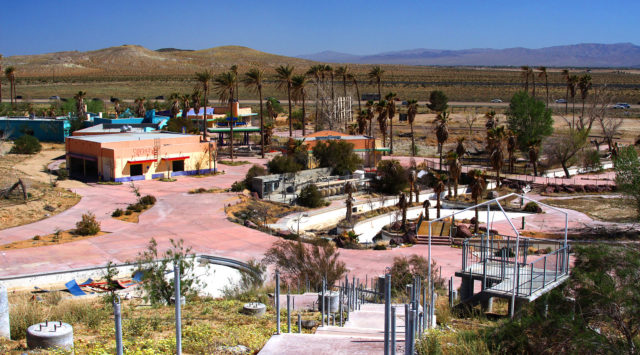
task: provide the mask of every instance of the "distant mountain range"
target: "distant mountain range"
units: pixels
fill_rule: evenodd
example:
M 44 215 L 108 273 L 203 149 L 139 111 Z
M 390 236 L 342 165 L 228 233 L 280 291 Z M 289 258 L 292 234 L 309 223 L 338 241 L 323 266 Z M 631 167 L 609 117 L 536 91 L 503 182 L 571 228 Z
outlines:
M 537 49 L 520 48 L 494 49 L 487 48 L 458 50 L 414 49 L 367 55 L 357 55 L 329 51 L 297 56 L 299 58 L 323 62 L 344 63 L 373 64 L 431 65 L 452 66 L 519 66 L 523 65 L 559 67 L 640 67 L 640 47 L 631 43 L 619 43 L 617 44 L 580 44 L 548 47 Z

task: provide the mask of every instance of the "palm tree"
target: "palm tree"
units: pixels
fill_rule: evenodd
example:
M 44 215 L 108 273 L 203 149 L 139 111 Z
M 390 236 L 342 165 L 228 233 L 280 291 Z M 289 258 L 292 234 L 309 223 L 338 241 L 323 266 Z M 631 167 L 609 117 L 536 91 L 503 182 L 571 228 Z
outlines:
M 565 80 L 566 85 L 565 102 L 565 115 L 568 114 L 568 101 L 570 86 L 569 78 L 570 78 L 569 70 L 567 69 L 563 69 L 562 72 L 563 77 Z
M 529 66 L 524 65 L 526 66 L 521 66 L 521 76 L 525 79 L 525 83 L 524 88 L 525 92 L 528 92 L 528 88 L 529 80 L 530 70 Z
M 377 85 L 379 98 L 382 99 L 381 92 L 381 81 L 382 77 L 385 72 L 379 65 L 376 65 L 369 71 L 368 76 L 370 80 L 371 83 L 376 83 Z
M 462 158 L 466 153 L 466 148 L 464 144 L 464 142 L 466 139 L 466 137 L 462 136 L 457 139 L 457 141 L 456 152 L 458 156 L 458 159 L 462 159 Z
M 379 127 L 382 137 L 383 147 L 386 147 L 386 142 L 387 134 L 386 130 L 387 126 L 387 118 L 389 106 L 388 102 L 386 100 L 382 100 L 376 104 L 376 113 L 378 113 L 377 122 L 378 120 Z
M 276 79 L 278 83 L 276 87 L 280 90 L 286 89 L 288 97 L 289 117 L 289 136 L 292 137 L 292 109 L 291 96 L 292 80 L 294 68 L 293 66 L 285 65 L 287 66 L 281 65 L 276 68 Z
M 238 65 L 234 64 L 230 67 L 230 71 L 233 73 L 236 78 L 235 97 L 236 100 L 240 99 L 239 98 L 239 93 L 238 84 L 239 80 L 238 75 Z M 206 110 L 206 107 L 205 108 Z
M 229 71 L 230 72 L 224 72 L 215 76 L 213 81 L 219 98 L 220 102 L 224 102 L 227 101 L 229 105 L 229 115 L 230 119 L 229 123 L 230 131 L 229 138 L 230 136 L 230 159 L 234 160 L 233 149 L 233 130 L 234 126 L 232 105 L 234 101 L 234 89 L 236 85 L 237 81 L 237 77 L 233 73 Z
M 83 91 L 78 91 L 74 96 L 74 98 L 76 102 L 77 115 L 80 120 L 84 120 L 86 116 L 86 111 L 83 100 L 87 93 Z
M 454 197 L 457 201 L 458 193 L 458 185 L 459 181 L 462 171 L 462 166 L 460 161 L 460 157 L 457 152 L 450 152 L 448 155 L 450 177 L 453 181 L 454 185 Z
M 139 97 L 134 100 L 135 105 L 136 103 L 135 113 L 136 111 L 136 116 L 141 117 L 145 117 L 146 111 L 146 109 L 144 105 L 146 101 L 146 97 Z
M 180 96 L 180 100 L 182 113 L 182 119 L 186 120 L 187 118 L 188 120 L 188 113 L 191 107 L 191 101 L 190 95 L 186 94 Z
M 430 202 L 427 198 L 423 203 L 423 207 L 425 214 L 425 219 L 426 221 L 430 220 L 429 216 L 429 212 Z
M 349 67 L 345 65 L 346 66 L 340 66 L 336 69 L 335 74 L 340 77 L 342 77 L 343 85 L 343 94 L 345 98 L 347 95 L 347 80 L 349 79 L 350 71 Z
M 410 186 L 409 197 L 409 204 L 411 204 L 412 203 L 414 191 L 416 187 L 417 178 L 416 173 L 414 170 L 410 170 L 408 174 L 409 188 Z
M 390 92 L 385 97 L 385 99 L 389 102 L 388 107 L 388 115 L 390 126 L 390 134 L 389 132 L 390 140 L 390 154 L 393 154 L 393 119 L 395 115 L 396 111 L 395 99 L 397 95 L 396 93 Z
M 4 72 L 10 84 L 10 99 L 11 105 L 15 107 L 15 101 L 16 97 L 15 92 L 15 68 L 12 66 L 6 67 Z
M 357 131 L 359 135 L 362 135 L 366 133 L 367 122 L 367 118 L 368 114 L 366 110 L 361 110 L 358 112 L 357 119 L 357 123 L 358 127 Z
M 203 140 L 206 140 L 207 136 L 207 113 L 208 97 L 209 93 L 210 83 L 213 78 L 212 71 L 206 70 L 202 72 L 196 73 L 196 79 L 202 86 L 203 96 L 204 100 L 203 123 Z M 237 66 L 233 65 L 232 68 L 235 67 L 236 71 L 235 75 L 236 77 L 236 88 L 237 86 Z
M 471 191 L 472 199 L 474 200 L 474 204 L 477 205 L 484 191 L 485 186 L 485 182 L 483 174 L 481 170 L 476 169 L 469 172 L 469 176 L 472 180 L 471 185 Z M 474 228 L 474 233 L 477 234 L 479 225 L 479 210 L 477 206 L 475 208 L 475 220 L 476 222 Z
M 414 129 L 413 125 L 417 114 L 417 100 L 413 99 L 407 101 L 408 106 L 407 111 L 407 119 L 410 125 L 411 135 L 411 156 L 415 156 L 416 151 L 415 146 Z
M 306 114 L 305 101 L 307 96 L 306 89 L 306 85 L 308 81 L 305 75 L 294 75 L 292 78 L 292 85 L 293 97 L 295 101 L 302 100 L 302 135 L 305 136 L 306 134 Z
M 180 107 L 179 102 L 180 96 L 179 94 L 174 92 L 170 94 L 168 99 L 171 104 L 170 109 L 170 117 L 171 119 L 175 119 L 180 110 Z
M 509 172 L 513 174 L 514 166 L 514 156 L 515 150 L 517 146 L 517 141 L 516 137 L 514 133 L 510 131 L 508 135 L 507 146 L 508 155 L 509 167 Z
M 588 74 L 583 74 L 579 79 L 578 86 L 581 94 L 582 104 L 582 117 L 584 117 L 585 103 L 589 91 L 592 87 L 592 79 L 590 75 Z
M 492 167 L 496 172 L 496 180 L 498 189 L 500 186 L 500 173 L 503 166 L 503 159 L 504 161 L 502 142 L 504 138 L 505 133 L 504 126 L 500 126 L 490 130 L 490 135 L 492 138 L 492 144 L 490 156 L 490 160 Z
M 441 200 L 441 195 L 445 190 L 445 186 L 444 181 L 446 178 L 445 174 L 441 175 L 436 174 L 436 183 L 434 187 L 434 192 L 436 195 L 437 205 L 436 203 L 437 214 L 436 219 L 440 218 Z
M 576 75 L 571 75 L 568 80 L 568 83 L 569 93 L 572 99 L 572 111 L 573 121 L 575 118 L 575 98 L 578 82 L 579 84 L 579 77 Z
M 199 111 L 201 107 L 201 94 L 199 89 L 195 87 L 191 95 L 191 100 L 194 111 L 194 115 L 197 119 L 198 114 L 199 116 Z
M 258 68 L 253 68 L 245 73 L 245 77 L 243 81 L 246 86 L 252 88 L 259 93 L 260 111 L 260 125 L 261 147 L 261 157 L 264 158 L 265 157 L 264 130 L 263 109 L 262 88 L 262 84 L 264 76 L 264 71 Z
M 539 74 L 537 75 L 541 78 L 544 78 L 545 82 L 546 96 L 546 105 L 548 108 L 549 100 L 549 94 L 548 77 L 547 68 L 543 66 L 541 66 L 537 68 L 539 70 Z
M 116 97 L 113 101 L 114 106 L 115 116 L 116 119 L 119 118 L 119 115 L 121 112 L 120 100 L 117 98 Z
M 534 171 L 534 176 L 537 176 L 537 165 L 538 157 L 539 153 L 538 148 L 540 141 L 536 140 L 529 145 L 528 149 L 528 153 L 529 159 L 533 167 Z
M 369 135 L 373 144 L 372 150 L 368 156 L 369 158 L 369 166 L 371 167 L 375 165 L 375 152 L 376 146 L 375 137 L 375 133 L 372 127 L 372 123 L 374 116 L 374 105 L 373 101 L 369 100 L 366 104 L 366 118 L 369 122 Z M 370 160 L 372 156 L 374 159 L 373 165 L 372 165 Z
M 442 155 L 443 145 L 447 140 L 449 136 L 448 125 L 449 118 L 449 114 L 445 111 L 438 113 L 436 120 L 436 126 L 435 130 L 438 144 L 439 158 L 439 169 L 442 170 Z
M 314 78 L 316 86 L 316 90 L 315 111 L 315 131 L 318 131 L 318 126 L 319 120 L 318 116 L 319 112 L 319 104 L 318 102 L 319 98 L 319 94 L 320 80 L 322 75 L 322 71 L 323 65 L 314 65 L 307 70 L 306 75 L 312 76 Z M 360 112 L 360 107 L 359 110 Z
M 358 83 L 357 78 L 354 74 L 349 73 L 348 75 L 347 73 L 347 78 L 352 81 L 355 87 L 356 91 L 358 106 L 358 111 L 360 111 L 362 110 L 361 105 L 361 100 Z

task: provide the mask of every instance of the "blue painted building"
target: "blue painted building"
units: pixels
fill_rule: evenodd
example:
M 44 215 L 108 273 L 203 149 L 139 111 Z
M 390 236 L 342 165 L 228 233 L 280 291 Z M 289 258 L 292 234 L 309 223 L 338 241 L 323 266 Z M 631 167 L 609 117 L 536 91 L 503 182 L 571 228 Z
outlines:
M 8 134 L 9 139 L 15 139 L 25 134 L 33 135 L 41 141 L 52 142 L 64 142 L 66 137 L 70 135 L 70 124 L 67 117 L 53 118 L 37 118 L 15 117 L 0 117 L 0 135 Z

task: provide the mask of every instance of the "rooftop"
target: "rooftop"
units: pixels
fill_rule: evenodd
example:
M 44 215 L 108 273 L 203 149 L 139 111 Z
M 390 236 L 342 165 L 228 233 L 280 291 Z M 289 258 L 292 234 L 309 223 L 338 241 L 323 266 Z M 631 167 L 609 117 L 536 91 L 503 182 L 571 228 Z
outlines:
M 169 139 L 189 137 L 194 137 L 194 135 L 187 134 L 173 133 L 125 133 L 121 134 L 100 135 L 86 136 L 72 136 L 67 138 L 72 139 L 81 140 L 99 143 L 109 143 L 127 141 L 139 141 L 143 140 L 164 139 Z

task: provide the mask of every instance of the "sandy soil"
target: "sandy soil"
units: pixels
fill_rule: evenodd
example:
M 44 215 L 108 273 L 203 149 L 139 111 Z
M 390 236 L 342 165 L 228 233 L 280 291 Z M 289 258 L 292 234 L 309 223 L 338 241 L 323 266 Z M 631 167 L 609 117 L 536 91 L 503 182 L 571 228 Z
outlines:
M 100 236 L 108 233 L 106 232 L 100 232 L 96 235 L 84 236 L 74 234 L 72 229 L 67 231 L 61 231 L 57 235 L 54 233 L 43 236 L 36 236 L 32 239 L 19 241 L 3 245 L 0 246 L 0 249 L 20 249 L 67 243 Z
M 583 196 L 583 197 L 556 199 L 545 199 L 540 201 L 556 207 L 572 209 L 584 213 L 590 217 L 600 221 L 615 222 L 633 222 L 637 220 L 637 212 L 633 205 L 632 200 L 623 197 L 613 198 L 610 196 L 605 197 L 595 196 Z

